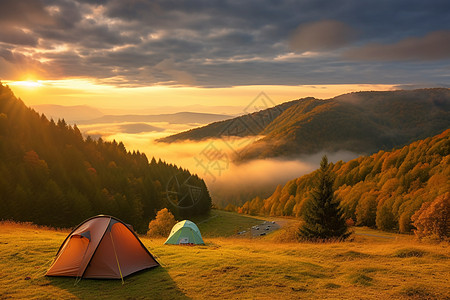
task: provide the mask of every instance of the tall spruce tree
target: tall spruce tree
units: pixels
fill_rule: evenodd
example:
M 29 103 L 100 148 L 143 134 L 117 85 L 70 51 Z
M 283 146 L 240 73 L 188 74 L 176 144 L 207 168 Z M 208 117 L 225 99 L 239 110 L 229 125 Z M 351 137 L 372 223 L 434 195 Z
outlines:
M 344 240 L 350 236 L 348 229 L 339 206 L 339 201 L 335 198 L 333 185 L 334 179 L 327 157 L 323 156 L 318 172 L 314 190 L 312 191 L 312 195 L 306 205 L 306 208 L 303 215 L 304 224 L 299 228 L 299 238 L 305 240 L 322 240 L 333 239 Z

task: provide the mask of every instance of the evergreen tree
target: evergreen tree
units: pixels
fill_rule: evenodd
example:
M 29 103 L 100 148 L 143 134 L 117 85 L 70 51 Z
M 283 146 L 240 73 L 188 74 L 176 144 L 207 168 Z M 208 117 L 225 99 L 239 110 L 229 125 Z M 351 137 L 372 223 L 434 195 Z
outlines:
M 299 235 L 300 239 L 309 240 L 320 240 L 335 239 L 344 240 L 349 237 L 348 229 L 339 206 L 339 201 L 335 199 L 333 186 L 334 178 L 327 157 L 323 156 L 317 175 L 316 183 L 306 207 L 303 216 L 304 223 L 299 230 Z

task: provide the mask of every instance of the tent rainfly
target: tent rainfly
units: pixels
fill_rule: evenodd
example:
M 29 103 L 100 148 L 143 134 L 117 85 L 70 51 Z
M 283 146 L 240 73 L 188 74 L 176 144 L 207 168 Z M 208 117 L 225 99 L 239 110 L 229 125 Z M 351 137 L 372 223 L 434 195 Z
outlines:
M 134 232 L 125 223 L 118 219 L 110 216 L 103 215 L 99 215 L 86 220 L 76 227 L 66 238 L 57 252 L 56 257 L 45 276 L 64 276 L 82 278 L 113 279 L 120 279 L 138 271 L 158 266 L 159 264 L 142 243 Z
M 185 221 L 181 221 L 174 225 L 168 238 L 165 242 L 165 244 L 204 244 L 200 231 L 196 225 L 196 224 L 188 220 L 183 220 Z

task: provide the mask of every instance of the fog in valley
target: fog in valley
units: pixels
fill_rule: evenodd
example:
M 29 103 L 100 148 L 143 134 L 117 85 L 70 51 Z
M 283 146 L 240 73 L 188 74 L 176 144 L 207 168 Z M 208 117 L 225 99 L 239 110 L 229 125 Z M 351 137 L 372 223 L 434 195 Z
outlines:
M 114 140 L 123 142 L 128 151 L 139 151 L 145 153 L 150 161 L 154 157 L 187 169 L 203 178 L 207 185 L 214 203 L 222 208 L 229 203 L 238 205 L 257 196 L 264 198 L 270 196 L 279 184 L 284 185 L 287 181 L 311 172 L 318 168 L 322 156 L 326 154 L 332 163 L 340 160 L 347 161 L 359 156 L 359 154 L 346 151 L 331 153 L 321 153 L 293 158 L 259 159 L 238 163 L 234 163 L 233 158 L 239 154 L 240 149 L 255 140 L 256 138 L 241 138 L 225 139 L 221 138 L 198 141 L 187 141 L 168 144 L 156 142 L 156 139 L 182 131 L 197 127 L 199 124 L 172 124 L 161 122 L 157 123 L 119 123 L 78 125 L 84 135 L 111 141 Z

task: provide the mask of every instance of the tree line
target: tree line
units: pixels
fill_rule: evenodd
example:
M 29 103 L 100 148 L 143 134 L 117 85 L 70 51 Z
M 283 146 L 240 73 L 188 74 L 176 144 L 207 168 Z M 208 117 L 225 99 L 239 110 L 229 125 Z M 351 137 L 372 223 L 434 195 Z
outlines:
M 127 151 L 123 143 L 114 141 L 108 142 L 101 139 L 84 138 L 76 125 L 70 126 L 63 120 L 50 120 L 27 107 L 21 100 L 16 98 L 10 89 L 0 83 L 0 219 L 7 219 L 57 227 L 71 227 L 96 214 L 108 214 L 113 215 L 131 224 L 139 232 L 146 232 L 149 222 L 161 208 L 168 207 L 177 218 L 184 218 L 209 212 L 211 205 L 211 199 L 204 181 L 187 170 L 154 158 L 149 162 L 145 154 L 135 151 Z M 167 198 L 167 185 L 174 176 L 189 178 L 189 184 L 202 191 L 191 205 L 184 207 Z M 187 193 L 191 191 L 179 191 Z

